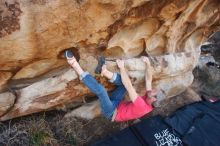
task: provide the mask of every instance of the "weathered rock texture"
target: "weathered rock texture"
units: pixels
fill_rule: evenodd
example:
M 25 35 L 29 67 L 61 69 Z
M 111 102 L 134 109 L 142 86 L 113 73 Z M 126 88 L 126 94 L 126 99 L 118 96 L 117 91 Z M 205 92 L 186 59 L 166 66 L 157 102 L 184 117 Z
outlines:
M 75 110 L 74 110 L 69 113 L 68 113 L 64 116 L 65 118 L 74 117 L 78 117 L 89 120 L 93 119 L 98 116 L 100 116 L 101 112 L 100 106 L 98 100 L 96 101 L 94 101 L 90 103 L 84 105 L 80 107 Z
M 11 93 L 10 92 L 6 92 L 2 94 L 0 94 L 0 116 L 1 116 L 7 112 L 13 105 L 15 100 L 15 96 Z
M 162 99 L 180 94 L 191 84 L 193 79 L 192 70 L 196 66 L 200 53 L 200 46 L 209 35 L 220 28 L 220 0 L 113 0 L 4 0 L 0 1 L 0 67 L 0 92 L 6 92 L 8 86 L 17 92 L 17 96 L 15 104 L 4 115 L 0 120 L 5 120 L 37 112 L 51 109 L 64 104 L 79 100 L 85 96 L 90 96 L 91 94 L 85 86 L 79 82 L 74 71 L 67 69 L 67 64 L 61 56 L 63 50 L 69 48 L 73 50 L 80 62 L 83 68 L 94 74 L 94 69 L 97 63 L 96 57 L 99 55 L 105 55 L 108 59 L 122 58 L 126 58 L 126 66 L 134 84 L 138 90 L 142 94 L 145 65 L 138 59 L 140 55 L 149 55 L 154 66 L 154 86 L 159 90 L 158 98 Z M 116 64 L 112 61 L 107 61 L 108 67 L 112 70 L 117 71 Z M 114 89 L 105 80 L 101 79 L 106 86 L 108 90 Z M 1 105 L 6 101 L 0 101 Z

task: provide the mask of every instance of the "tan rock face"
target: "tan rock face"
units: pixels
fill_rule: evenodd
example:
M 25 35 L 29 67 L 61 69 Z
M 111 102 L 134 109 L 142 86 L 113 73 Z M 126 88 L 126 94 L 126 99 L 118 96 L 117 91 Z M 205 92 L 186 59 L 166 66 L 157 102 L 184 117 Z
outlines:
M 154 85 L 159 91 L 161 99 L 174 96 L 182 92 L 186 87 L 190 85 L 193 79 L 191 72 L 196 65 L 200 54 L 199 46 L 204 42 L 208 35 L 220 28 L 220 5 L 219 0 L 110 0 L 86 0 L 82 1 L 64 0 L 55 0 L 51 1 L 47 0 L 2 0 L 0 3 L 0 37 L 0 91 L 5 92 L 5 87 L 10 85 L 15 88 L 18 93 L 18 98 L 14 106 L 1 120 L 5 120 L 24 115 L 54 108 L 56 106 L 71 102 L 79 99 L 83 96 L 92 95 L 86 87 L 80 84 L 74 72 L 65 71 L 55 74 L 51 72 L 67 65 L 66 61 L 61 56 L 62 51 L 67 48 L 71 48 L 80 58 L 80 62 L 84 69 L 94 74 L 94 69 L 97 63 L 96 57 L 100 55 L 105 55 L 108 59 L 119 58 L 126 58 L 126 66 L 136 88 L 143 82 L 145 65 L 138 57 L 142 55 L 149 55 L 154 65 Z M 108 61 L 108 67 L 114 71 L 118 71 L 114 62 Z M 104 82 L 107 86 L 109 91 L 112 89 L 108 83 Z
M 1 116 L 7 112 L 13 105 L 15 100 L 15 96 L 11 93 L 10 92 L 7 92 L 0 94 L 0 116 Z
M 119 1 L 88 1 L 56 0 L 52 1 L 44 0 L 28 1 L 30 0 L 24 0 L 20 1 L 4 1 L 0 4 L 4 12 L 0 15 L 3 15 L 5 25 L 1 25 L 1 33 L 5 33 L 1 37 L 0 43 L 1 43 L 0 63 L 2 66 L 1 70 L 12 70 L 20 68 L 36 59 L 52 58 L 56 58 L 60 51 L 66 48 L 76 46 L 78 42 L 83 41 L 90 43 L 96 43 L 100 38 L 105 38 L 107 34 L 106 30 L 108 26 L 114 23 L 124 12 L 132 7 L 134 3 L 125 0 Z M 134 6 L 139 5 L 136 1 Z M 15 9 L 7 8 L 11 6 Z M 10 21 L 5 20 L 9 17 Z M 139 4 L 143 2 L 139 0 Z M 17 15 L 13 15 L 15 12 Z
M 6 87 L 7 89 L 7 81 L 12 77 L 12 73 L 10 72 L 0 72 L 0 91 L 3 91 Z
M 158 29 L 159 25 L 159 21 L 156 19 L 148 19 L 138 24 L 134 24 L 121 30 L 117 33 L 109 40 L 108 45 L 107 52 L 109 48 L 112 51 L 108 51 L 111 52 L 111 53 L 115 51 L 116 48 L 116 52 L 119 49 L 123 50 L 123 56 L 130 57 L 138 56 L 139 54 L 143 52 L 144 48 L 144 41 L 150 38 L 151 35 Z
M 25 66 L 20 70 L 13 76 L 13 79 L 17 79 L 30 78 L 36 77 L 43 74 L 44 73 L 50 71 L 50 70 L 63 65 L 67 62 L 63 60 L 51 59 L 43 59 L 38 61 L 37 61 L 27 65 L 28 66 Z

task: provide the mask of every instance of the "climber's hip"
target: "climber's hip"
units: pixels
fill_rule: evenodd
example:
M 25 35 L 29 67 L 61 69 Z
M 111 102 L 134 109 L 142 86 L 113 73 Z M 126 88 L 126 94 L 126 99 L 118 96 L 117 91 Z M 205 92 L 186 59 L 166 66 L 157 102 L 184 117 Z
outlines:
M 96 81 L 96 79 L 87 72 L 84 72 L 80 77 L 80 78 L 83 82 L 90 90 L 92 92 L 99 98 L 100 105 L 102 113 L 106 118 L 111 119 L 115 110 L 123 99 L 125 95 L 126 91 L 126 90 L 123 84 L 122 83 L 120 74 L 115 73 L 110 81 L 111 82 L 117 86 L 112 92 L 110 96 L 108 94 L 104 87 Z

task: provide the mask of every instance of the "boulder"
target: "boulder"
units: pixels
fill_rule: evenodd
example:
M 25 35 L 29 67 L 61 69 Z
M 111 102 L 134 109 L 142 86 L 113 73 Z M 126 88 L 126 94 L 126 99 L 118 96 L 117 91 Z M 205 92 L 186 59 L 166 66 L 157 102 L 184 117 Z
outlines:
M 72 80 L 77 78 L 77 76 L 75 72 L 71 69 L 65 73 L 57 77 L 52 77 L 35 83 L 25 88 L 16 91 L 17 93 L 17 98 L 16 102 L 13 107 L 7 114 L 0 118 L 0 120 L 8 119 L 37 112 L 37 111 L 41 111 L 52 108 L 53 107 L 60 104 L 59 100 L 64 100 L 62 99 L 68 100 L 67 98 L 65 99 L 64 95 L 66 95 L 62 92 L 67 86 L 68 82 Z
M 76 101 L 84 100 L 80 97 L 91 96 L 95 96 L 81 83 L 80 83 L 74 70 L 73 69 L 69 69 L 68 71 L 60 75 L 53 77 L 34 83 L 31 85 L 21 89 L 17 90 L 17 97 L 16 102 L 13 107 L 4 116 L 0 117 L 0 121 L 4 121 L 10 119 L 26 115 L 33 113 L 54 109 L 58 106 L 58 107 L 62 105 Z M 100 79 L 99 81 L 105 85 L 108 90 L 112 90 L 113 85 L 109 85 L 105 83 L 106 80 Z
M 2 121 L 21 116 L 42 111 L 53 109 L 58 106 L 75 101 L 79 100 L 80 97 L 89 96 L 93 96 L 86 86 L 80 83 L 74 70 L 70 68 L 69 70 L 60 75 L 53 77 L 48 78 L 21 89 L 17 90 L 18 96 L 16 102 L 11 110 L 6 114 L 0 118 Z M 192 61 L 183 65 L 188 65 L 188 67 L 184 67 L 179 66 L 171 65 L 169 70 L 163 69 L 164 65 L 162 68 L 164 75 L 159 78 L 155 75 L 160 74 L 162 75 L 161 70 L 155 70 L 154 78 L 156 79 L 153 83 L 155 88 L 158 90 L 158 101 L 166 98 L 167 97 L 172 97 L 177 95 L 184 91 L 192 82 L 193 78 L 191 71 L 194 65 Z M 145 64 L 140 59 L 132 59 L 126 60 L 126 67 L 133 83 L 137 90 L 139 85 L 143 82 L 144 78 Z M 118 71 L 118 69 L 115 62 L 107 61 L 107 67 L 113 71 Z M 108 91 L 113 90 L 112 85 L 102 78 L 98 80 L 105 86 Z M 179 55 L 179 57 L 183 59 L 188 57 L 185 55 Z M 158 60 L 164 60 L 159 57 Z M 142 88 L 138 90 L 144 90 L 143 86 Z M 171 70 L 173 72 L 167 72 Z M 155 58 L 152 60 L 156 60 Z M 189 70 L 182 70 L 187 69 Z
M 83 68 L 95 76 L 94 71 L 97 64 L 97 57 L 103 55 L 108 59 L 107 64 L 108 68 L 113 71 L 119 71 L 113 59 L 120 58 L 124 58 L 128 72 L 136 89 L 140 86 L 143 86 L 145 65 L 140 59 L 141 55 L 149 56 L 154 68 L 153 84 L 161 93 L 161 99 L 169 98 L 181 93 L 193 80 L 192 71 L 197 64 L 200 53 L 200 46 L 211 34 L 220 29 L 220 4 L 218 0 L 185 0 L 181 1 L 173 0 L 85 0 L 55 0 L 51 1 L 47 0 L 2 0 L 0 3 L 0 69 L 0 91 L 5 92 L 7 86 L 16 90 L 18 96 L 13 107 L 5 113 L 0 120 L 5 120 L 42 111 L 48 110 L 79 100 L 83 97 L 88 96 L 94 96 L 78 79 L 74 71 L 65 69 L 68 64 L 62 55 L 64 50 L 69 49 L 73 51 Z M 108 91 L 112 90 L 114 86 L 98 76 L 95 77 L 103 83 Z

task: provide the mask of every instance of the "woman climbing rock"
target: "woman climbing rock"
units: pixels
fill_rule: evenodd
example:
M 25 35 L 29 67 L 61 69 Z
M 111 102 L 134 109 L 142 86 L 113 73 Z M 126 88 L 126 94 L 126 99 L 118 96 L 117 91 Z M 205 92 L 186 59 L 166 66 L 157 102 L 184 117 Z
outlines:
M 157 100 L 154 98 L 155 94 L 152 90 L 152 67 L 148 58 L 143 56 L 142 59 L 146 65 L 146 72 L 145 76 L 146 86 L 146 94 L 143 96 L 138 95 L 134 87 L 133 87 L 130 79 L 125 68 L 123 60 L 115 60 L 120 70 L 120 74 L 116 73 L 113 73 L 107 69 L 105 64 L 102 65 L 100 73 L 102 77 L 103 76 L 110 80 L 109 81 L 117 86 L 112 92 L 110 97 L 107 92 L 103 86 L 97 82 L 95 78 L 87 72 L 82 69 L 77 61 L 74 56 L 68 54 L 67 50 L 66 55 L 68 63 L 72 66 L 79 76 L 85 85 L 95 94 L 96 94 L 99 99 L 100 104 L 102 113 L 105 117 L 114 121 L 125 121 L 139 118 L 152 111 L 153 108 L 152 103 Z M 123 101 L 126 91 L 127 91 L 131 101 L 127 102 Z

